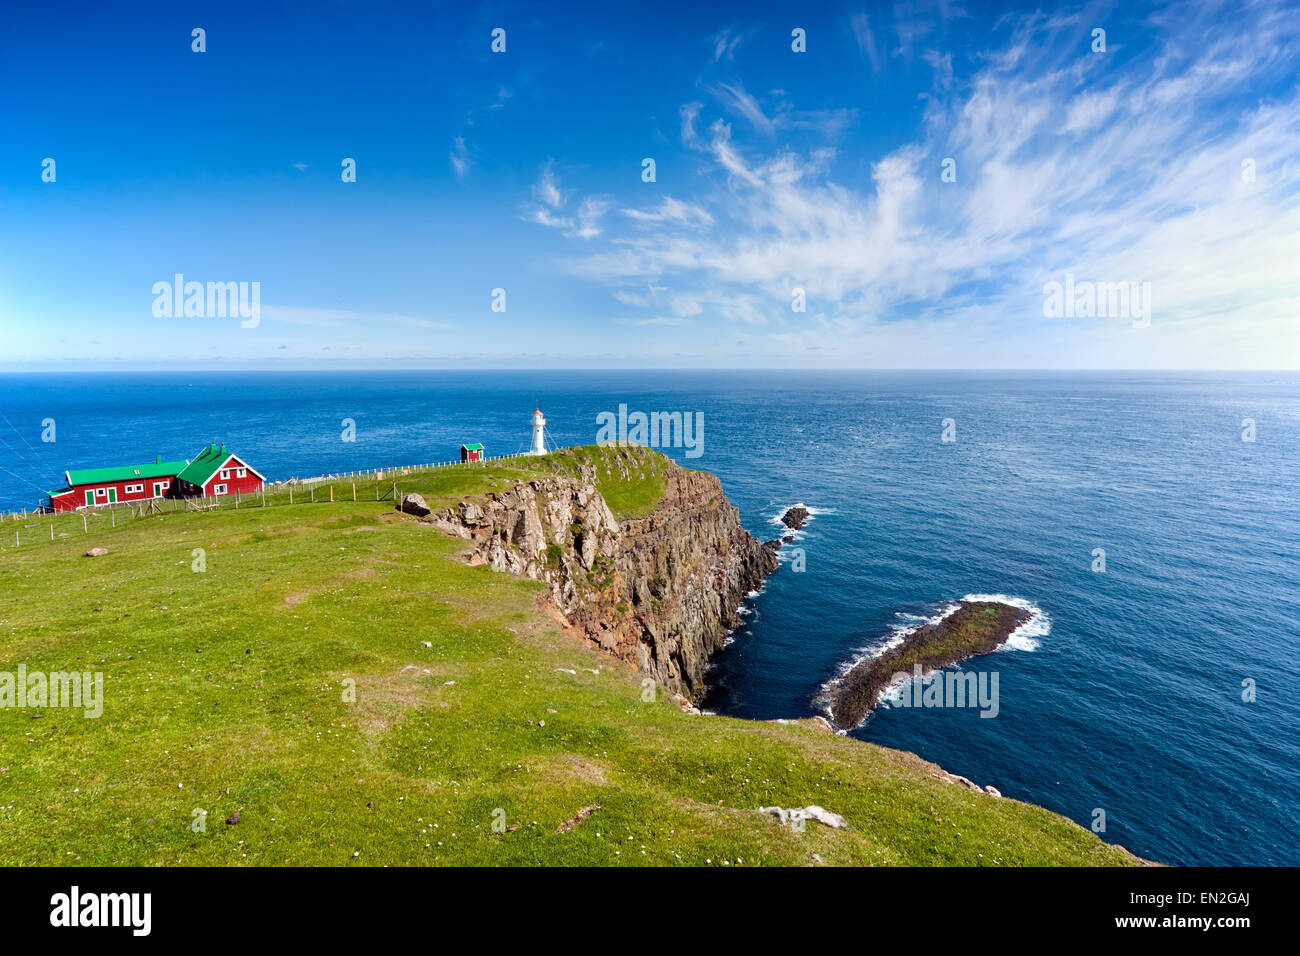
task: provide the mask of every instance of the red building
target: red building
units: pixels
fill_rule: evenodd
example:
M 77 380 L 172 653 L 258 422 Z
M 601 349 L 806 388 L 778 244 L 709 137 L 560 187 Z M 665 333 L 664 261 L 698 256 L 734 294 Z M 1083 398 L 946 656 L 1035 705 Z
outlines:
M 205 448 L 176 475 L 176 482 L 179 496 L 186 497 L 192 496 L 217 497 L 237 492 L 241 494 L 256 493 L 263 488 L 264 477 L 240 459 L 227 451 L 223 443 L 219 448 L 215 442 Z
M 261 490 L 265 478 L 240 459 L 213 443 L 203 449 L 194 460 L 163 462 L 159 456 L 152 464 L 65 471 L 68 488 L 51 493 L 50 502 L 53 512 L 65 512 L 82 508 L 153 499 L 198 496 L 212 497 L 236 493 L 254 493 Z
M 478 443 L 466 444 L 461 446 L 461 461 L 465 462 L 482 461 L 484 454 L 484 448 L 482 444 Z

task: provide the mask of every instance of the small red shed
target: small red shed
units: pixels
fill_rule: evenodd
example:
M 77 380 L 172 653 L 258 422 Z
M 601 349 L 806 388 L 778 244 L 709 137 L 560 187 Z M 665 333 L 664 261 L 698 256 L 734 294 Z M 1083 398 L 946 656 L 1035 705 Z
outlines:
M 461 446 L 461 461 L 465 462 L 482 461 L 484 456 L 484 448 L 482 444 L 478 443 L 466 444 Z

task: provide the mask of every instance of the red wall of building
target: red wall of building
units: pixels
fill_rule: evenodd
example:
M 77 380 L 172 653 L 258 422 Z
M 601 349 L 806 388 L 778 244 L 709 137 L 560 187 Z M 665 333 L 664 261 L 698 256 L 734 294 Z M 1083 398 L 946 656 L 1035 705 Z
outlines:
M 105 489 L 105 494 L 94 499 L 96 505 L 110 504 L 106 489 L 112 488 L 116 490 L 116 503 L 148 500 L 155 497 L 152 484 L 156 481 L 167 482 L 167 487 L 163 489 L 163 495 L 167 496 L 170 492 L 174 477 L 161 477 L 159 478 L 136 478 L 127 480 L 89 484 L 74 486 L 71 494 L 51 497 L 51 504 L 56 512 L 69 511 L 86 505 L 85 494 L 86 490 Z M 127 493 L 127 486 L 143 485 L 143 490 Z
M 226 485 L 225 494 L 233 494 L 237 492 L 241 494 L 256 493 L 262 489 L 262 479 L 249 469 L 243 478 L 237 477 L 237 470 L 241 467 L 247 468 L 246 464 L 233 456 L 203 487 L 203 494 L 207 497 L 217 496 L 215 489 L 217 485 Z M 221 476 L 221 471 L 229 469 L 229 477 L 224 480 Z
M 107 488 L 116 489 L 116 503 L 144 501 L 154 498 L 153 485 L 155 481 L 167 482 L 167 487 L 162 490 L 163 497 L 171 497 L 179 493 L 175 476 L 155 478 L 135 478 L 128 480 L 79 485 L 74 487 L 70 494 L 51 496 L 51 505 L 56 513 L 71 511 L 86 506 L 85 495 L 86 490 L 105 489 L 105 494 L 94 499 L 96 505 L 108 505 Z M 239 467 L 248 468 L 245 462 L 232 456 L 203 487 L 202 492 L 207 497 L 216 496 L 216 485 L 226 485 L 225 494 L 250 494 L 259 492 L 263 485 L 262 479 L 249 468 L 243 478 L 236 476 Z M 127 493 L 126 487 L 141 484 L 144 490 Z M 230 475 L 227 479 L 221 479 L 221 471 L 229 469 Z

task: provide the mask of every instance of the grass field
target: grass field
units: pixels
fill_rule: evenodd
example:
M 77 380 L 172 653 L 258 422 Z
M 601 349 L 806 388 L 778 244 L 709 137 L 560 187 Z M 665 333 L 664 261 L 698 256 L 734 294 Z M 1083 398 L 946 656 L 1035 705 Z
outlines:
M 402 517 L 368 485 L 358 496 L 311 502 L 144 517 L 84 534 L 71 516 L 30 521 L 20 546 L 0 538 L 0 670 L 103 672 L 103 716 L 62 708 L 0 708 L 0 863 L 173 865 L 692 864 L 1122 864 L 1133 859 L 1046 809 L 975 793 L 939 780 L 918 758 L 830 734 L 808 723 L 782 724 L 688 715 L 664 697 L 644 702 L 640 675 L 566 636 L 534 603 L 543 586 L 458 562 L 464 544 Z M 454 501 L 547 469 L 567 469 L 620 452 L 583 448 L 549 462 L 457 469 L 397 478 L 400 491 Z M 624 477 L 602 473 L 601 489 L 621 516 L 646 513 L 662 491 L 663 477 L 652 468 Z M 849 831 L 812 824 L 799 833 L 754 810 L 761 805 L 801 806 L 816 803 L 847 818 Z M 90 546 L 109 549 L 101 558 L 82 557 Z

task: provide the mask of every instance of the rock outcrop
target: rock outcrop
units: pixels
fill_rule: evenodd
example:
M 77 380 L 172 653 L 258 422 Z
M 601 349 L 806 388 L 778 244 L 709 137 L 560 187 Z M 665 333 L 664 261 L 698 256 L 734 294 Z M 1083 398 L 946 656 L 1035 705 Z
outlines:
M 741 525 L 737 509 L 727 502 L 717 476 L 679 468 L 666 461 L 665 488 L 659 503 L 646 517 L 618 521 L 598 490 L 595 468 L 584 464 L 579 476 L 549 475 L 486 494 L 485 499 L 432 508 L 421 520 L 473 543 L 466 560 L 549 583 L 549 601 L 582 636 L 654 677 L 668 691 L 699 699 L 709 658 L 738 624 L 741 603 L 777 565 L 774 550 L 753 538 Z M 399 505 L 400 510 L 416 514 L 427 506 Z
M 800 530 L 803 528 L 811 514 L 808 509 L 800 505 L 795 505 L 786 510 L 780 519 L 783 524 L 794 530 Z

